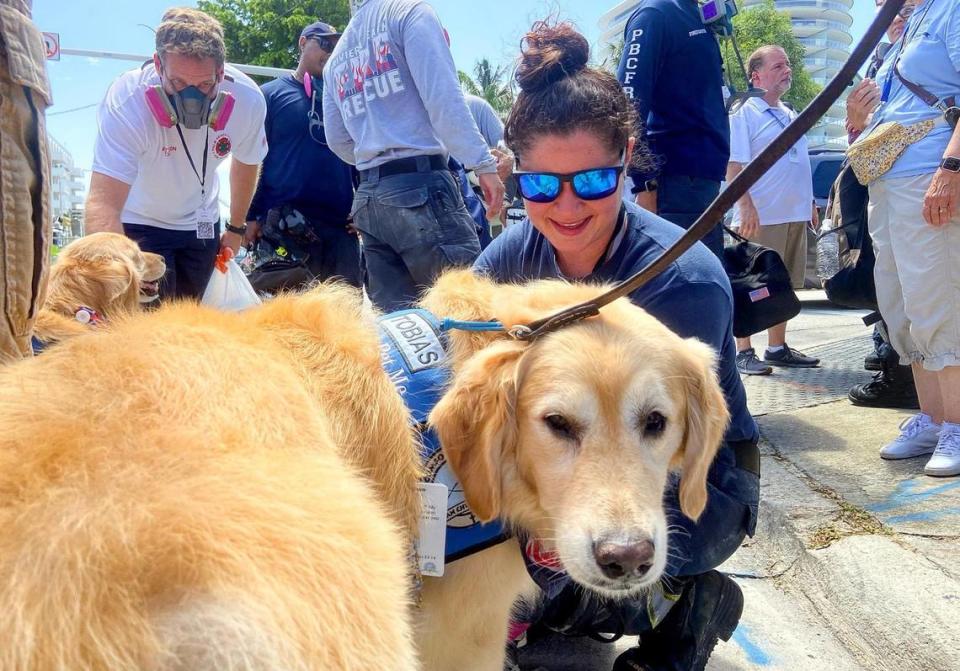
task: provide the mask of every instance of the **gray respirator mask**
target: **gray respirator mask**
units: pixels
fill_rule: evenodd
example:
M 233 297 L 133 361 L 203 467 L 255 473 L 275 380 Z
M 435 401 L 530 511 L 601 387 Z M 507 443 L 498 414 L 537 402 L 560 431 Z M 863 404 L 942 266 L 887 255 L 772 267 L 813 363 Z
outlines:
M 173 94 L 167 94 L 175 110 L 180 123 L 187 129 L 199 129 L 206 125 L 210 117 L 211 98 L 194 86 L 189 86 Z

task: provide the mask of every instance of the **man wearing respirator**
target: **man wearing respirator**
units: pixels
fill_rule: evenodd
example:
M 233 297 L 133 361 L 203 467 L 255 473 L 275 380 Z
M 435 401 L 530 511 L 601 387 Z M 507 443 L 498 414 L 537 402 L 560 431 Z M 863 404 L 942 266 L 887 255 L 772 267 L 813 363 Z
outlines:
M 175 8 L 166 11 L 156 32 L 156 52 L 152 61 L 119 77 L 110 87 L 100 107 L 91 182 L 86 208 L 86 232 L 108 231 L 127 234 L 145 250 L 164 255 L 168 271 L 161 285 L 161 296 L 197 298 L 202 295 L 220 249 L 236 252 L 244 238 L 246 213 L 255 190 L 259 164 L 268 151 L 264 132 L 265 102 L 256 83 L 226 62 L 222 27 L 214 18 L 191 8 Z M 230 223 L 220 226 L 218 166 L 230 156 Z

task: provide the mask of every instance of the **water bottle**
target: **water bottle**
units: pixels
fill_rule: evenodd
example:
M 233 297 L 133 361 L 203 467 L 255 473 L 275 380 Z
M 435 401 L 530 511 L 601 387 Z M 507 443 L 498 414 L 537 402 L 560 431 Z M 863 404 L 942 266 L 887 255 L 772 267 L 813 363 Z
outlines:
M 822 222 L 821 232 L 817 242 L 817 273 L 822 283 L 834 276 L 839 270 L 839 236 L 841 232 L 834 229 L 832 219 L 826 218 Z

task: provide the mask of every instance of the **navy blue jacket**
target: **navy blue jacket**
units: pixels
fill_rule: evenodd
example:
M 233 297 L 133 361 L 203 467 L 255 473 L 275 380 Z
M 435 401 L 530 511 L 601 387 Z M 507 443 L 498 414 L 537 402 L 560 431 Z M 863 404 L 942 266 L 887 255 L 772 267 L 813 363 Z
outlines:
M 299 210 L 313 223 L 323 226 L 343 226 L 348 219 L 353 196 L 353 169 L 333 153 L 326 144 L 317 143 L 310 135 L 307 116 L 312 103 L 305 93 L 304 86 L 290 74 L 266 83 L 262 88 L 267 104 L 265 127 L 269 150 L 263 163 L 260 181 L 249 211 L 248 219 L 262 219 L 270 208 L 285 204 L 289 204 Z M 316 111 L 322 123 L 322 79 L 313 77 Z M 325 142 L 322 125 L 314 130 L 315 138 Z
M 729 157 L 729 126 L 723 99 L 722 57 L 715 36 L 703 24 L 695 0 L 644 0 L 627 21 L 624 36 L 624 49 L 618 71 L 618 78 L 633 101 L 639 117 L 645 126 L 645 139 L 660 162 L 659 171 L 629 173 L 636 183 L 655 177 L 659 173 L 723 181 Z

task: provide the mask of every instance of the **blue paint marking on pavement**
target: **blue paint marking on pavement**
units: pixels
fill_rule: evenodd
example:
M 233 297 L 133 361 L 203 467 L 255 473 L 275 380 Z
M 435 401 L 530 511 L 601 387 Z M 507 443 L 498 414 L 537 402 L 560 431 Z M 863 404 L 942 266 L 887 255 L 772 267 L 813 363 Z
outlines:
M 745 652 L 750 663 L 759 666 L 769 666 L 772 662 L 771 657 L 756 643 L 752 641 L 750 636 L 751 632 L 749 627 L 741 623 L 734 632 L 733 639 Z
M 867 510 L 875 513 L 884 512 L 922 502 L 935 496 L 960 488 L 960 481 L 954 481 L 921 491 L 915 491 L 918 482 L 915 478 L 899 482 L 894 492 L 890 494 L 885 501 L 867 506 Z
M 960 515 L 960 508 L 950 508 L 940 510 L 892 516 L 885 519 L 885 523 L 891 523 L 930 522 L 946 516 Z

